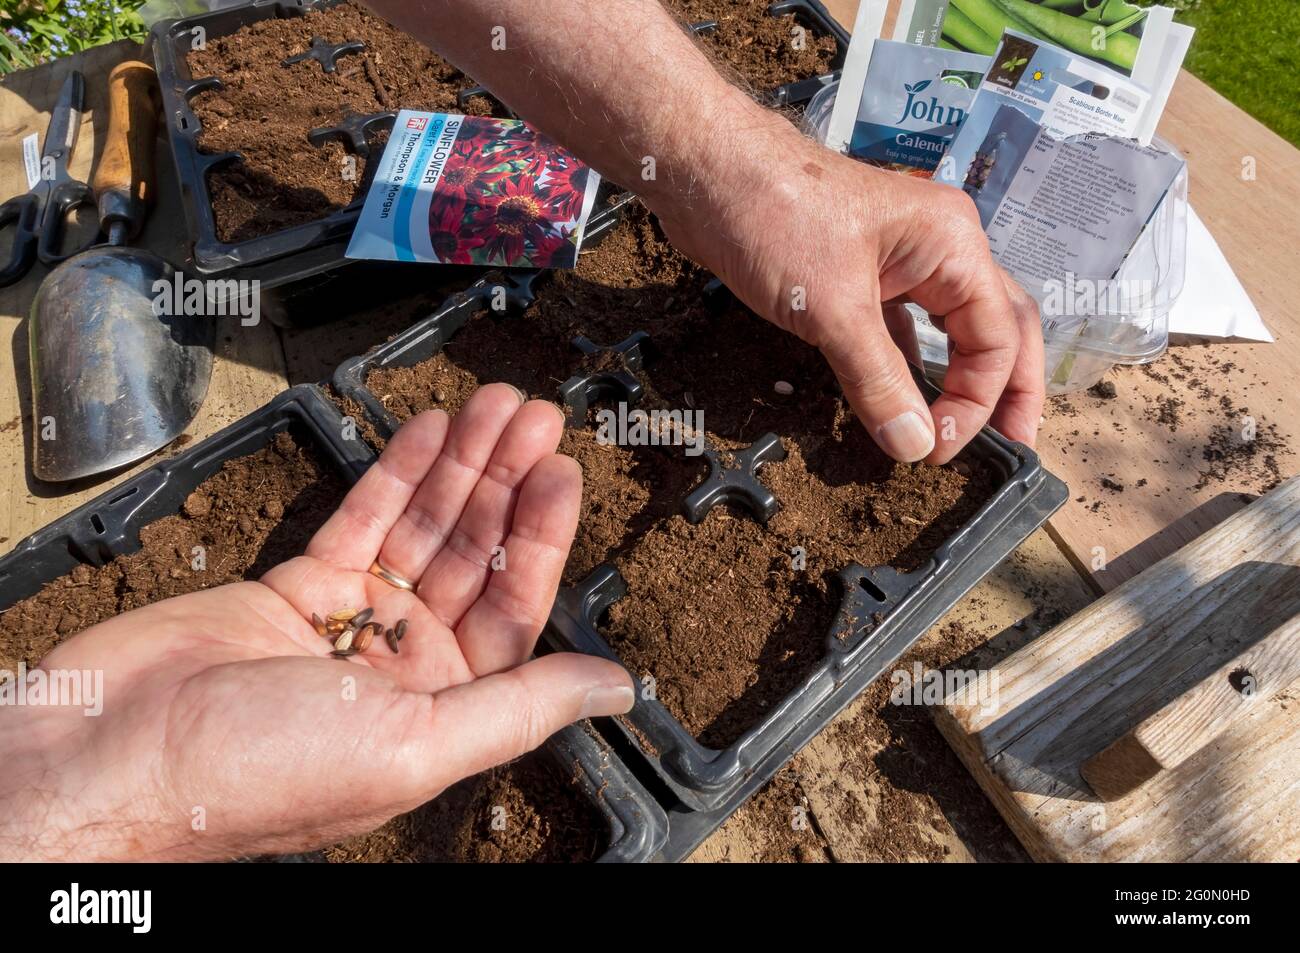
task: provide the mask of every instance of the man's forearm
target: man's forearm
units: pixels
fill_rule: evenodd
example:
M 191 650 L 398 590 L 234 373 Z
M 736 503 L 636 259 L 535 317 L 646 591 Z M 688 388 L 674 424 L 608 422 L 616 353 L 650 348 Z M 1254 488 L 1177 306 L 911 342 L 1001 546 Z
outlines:
M 691 36 L 654 0 L 566 0 L 560 17 L 548 0 L 364 0 L 376 12 L 443 55 L 546 134 L 569 146 L 604 176 L 637 192 L 659 211 L 712 216 L 722 204 L 739 156 L 757 168 L 763 167 L 755 143 L 791 134 L 789 122 L 759 106 L 714 69 Z M 741 174 L 752 185 L 753 170 Z

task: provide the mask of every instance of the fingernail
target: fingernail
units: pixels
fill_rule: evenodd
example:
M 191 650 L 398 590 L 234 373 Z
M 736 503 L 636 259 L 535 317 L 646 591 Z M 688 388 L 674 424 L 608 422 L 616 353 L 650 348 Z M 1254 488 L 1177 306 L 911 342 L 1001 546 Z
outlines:
M 514 390 L 518 397 L 521 405 L 527 402 L 528 398 L 527 394 L 521 389 L 515 385 L 509 384 L 509 386 Z
M 582 705 L 579 717 L 584 718 L 622 714 L 631 710 L 636 699 L 631 685 L 602 686 L 589 690 Z
M 559 414 L 562 420 L 567 423 L 568 417 L 566 411 L 559 404 L 552 401 L 547 401 Z
M 928 420 L 915 411 L 907 411 L 877 428 L 875 436 L 882 449 L 894 459 L 904 462 L 914 462 L 924 459 L 934 448 L 935 442 L 933 433 Z

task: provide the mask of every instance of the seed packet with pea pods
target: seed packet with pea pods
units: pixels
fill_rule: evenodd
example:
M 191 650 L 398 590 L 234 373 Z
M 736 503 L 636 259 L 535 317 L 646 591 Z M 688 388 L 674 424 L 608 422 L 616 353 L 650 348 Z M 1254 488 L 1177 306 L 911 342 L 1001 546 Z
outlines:
M 1127 0 L 904 0 L 896 25 L 894 40 L 992 56 L 1005 30 L 1013 31 L 1058 47 L 1074 55 L 1091 60 L 1130 77 L 1149 88 L 1154 86 L 1173 13 L 1167 6 L 1144 7 Z
M 522 121 L 403 110 L 399 113 L 373 179 L 346 254 L 348 258 L 523 268 L 573 268 L 599 183 L 599 176 L 571 153 Z

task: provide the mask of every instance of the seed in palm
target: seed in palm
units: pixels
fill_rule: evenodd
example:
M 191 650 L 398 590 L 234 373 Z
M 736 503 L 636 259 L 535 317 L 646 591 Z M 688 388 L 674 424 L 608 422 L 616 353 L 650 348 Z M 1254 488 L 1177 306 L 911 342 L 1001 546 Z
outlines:
M 357 632 L 352 642 L 352 646 L 357 652 L 364 653 L 370 646 L 375 633 L 382 628 L 378 622 L 368 622 L 361 627 Z

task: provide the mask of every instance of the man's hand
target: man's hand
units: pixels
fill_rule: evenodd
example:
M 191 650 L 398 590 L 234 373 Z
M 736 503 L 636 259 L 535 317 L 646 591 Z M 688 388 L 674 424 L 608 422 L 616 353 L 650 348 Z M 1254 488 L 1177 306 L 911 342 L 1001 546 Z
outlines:
M 1044 398 L 1043 347 L 1036 304 L 993 260 L 972 202 L 962 191 L 928 181 L 876 170 L 837 155 L 795 134 L 784 120 L 772 116 L 767 135 L 756 135 L 748 147 L 760 160 L 742 176 L 733 169 L 720 169 L 716 185 L 684 212 L 665 200 L 656 206 L 674 244 L 709 267 L 754 311 L 820 349 L 836 374 L 853 409 L 880 446 L 896 460 L 946 463 L 988 422 L 1006 436 L 1033 445 Z M 900 303 L 913 301 L 935 316 L 950 338 L 950 362 L 943 395 L 928 408 L 908 369 L 907 353 L 916 347 L 912 320 Z
M 626 712 L 634 700 L 629 676 L 613 662 L 558 653 L 528 662 L 552 602 L 577 524 L 582 474 L 574 460 L 555 454 L 564 419 L 554 404 L 523 402 L 508 384 L 482 388 L 452 421 L 439 410 L 409 420 L 300 557 L 270 570 L 264 578 L 167 600 L 91 628 L 56 648 L 41 663 L 46 670 L 103 670 L 105 695 L 100 717 L 85 717 L 80 709 L 10 708 L 0 718 L 0 745 L 6 753 L 1 842 L 11 859 L 208 859 L 313 848 L 365 831 L 428 800 L 456 781 L 531 750 L 557 729 L 580 718 Z M 341 662 L 309 620 L 345 607 L 372 607 L 376 621 L 409 623 L 397 655 L 379 638 L 367 652 Z M 367 571 L 377 556 L 386 569 L 419 583 L 415 593 L 396 588 Z M 494 547 L 503 547 L 505 566 L 493 571 Z
M 532 0 L 365 0 L 375 11 L 446 56 L 527 119 L 614 181 L 635 190 L 666 223 L 680 249 L 714 272 L 754 311 L 819 347 L 833 366 L 857 415 L 884 450 L 900 460 L 949 461 L 990 419 L 1008 438 L 1034 443 L 1044 389 L 1041 333 L 1034 302 L 994 264 L 971 201 L 957 189 L 869 169 L 805 139 L 785 120 L 722 80 L 689 35 L 653 0 L 571 0 L 560 6 Z M 907 298 L 926 308 L 949 333 L 952 350 L 944 397 L 928 410 L 894 341 L 913 339 L 910 322 L 897 303 Z

